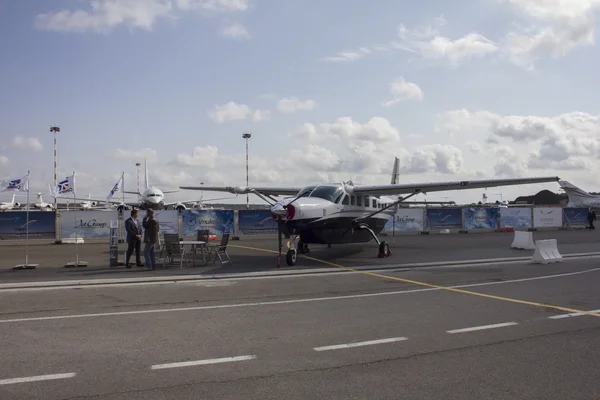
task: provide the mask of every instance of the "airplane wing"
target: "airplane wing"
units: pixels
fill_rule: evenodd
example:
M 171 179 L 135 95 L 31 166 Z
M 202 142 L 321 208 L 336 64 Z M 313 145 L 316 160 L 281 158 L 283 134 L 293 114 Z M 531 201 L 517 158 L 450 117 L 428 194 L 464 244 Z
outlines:
M 502 186 L 517 185 L 552 182 L 559 182 L 559 177 L 537 177 L 533 178 L 522 178 L 502 179 L 480 180 L 462 181 L 440 182 L 421 183 L 415 184 L 398 184 L 376 185 L 366 185 L 348 186 L 347 188 L 350 193 L 358 194 L 381 195 L 399 195 L 415 193 L 422 193 L 457 190 L 484 188 Z
M 251 187 L 239 186 L 235 187 L 225 186 L 180 186 L 179 189 L 190 190 L 212 191 L 227 192 L 234 194 L 243 194 L 252 193 L 253 190 L 264 195 L 296 195 L 303 187 Z
M 64 198 L 68 200 L 85 201 L 87 202 L 90 201 L 96 202 L 100 204 L 113 204 L 117 205 L 124 204 L 128 206 L 137 206 L 140 204 L 137 202 L 127 202 L 127 201 L 123 203 L 122 201 L 108 200 L 108 201 L 104 199 L 100 200 L 101 199 L 80 198 Z

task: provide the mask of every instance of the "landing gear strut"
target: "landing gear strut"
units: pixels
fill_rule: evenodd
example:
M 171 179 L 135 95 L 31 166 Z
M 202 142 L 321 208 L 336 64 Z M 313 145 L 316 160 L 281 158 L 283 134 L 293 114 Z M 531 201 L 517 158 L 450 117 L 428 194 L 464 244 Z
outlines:
M 385 241 L 380 241 L 376 234 L 373 231 L 367 224 L 363 223 L 356 228 L 359 229 L 366 230 L 370 233 L 374 240 L 378 243 L 379 247 L 378 258 L 390 257 L 391 253 L 388 243 Z

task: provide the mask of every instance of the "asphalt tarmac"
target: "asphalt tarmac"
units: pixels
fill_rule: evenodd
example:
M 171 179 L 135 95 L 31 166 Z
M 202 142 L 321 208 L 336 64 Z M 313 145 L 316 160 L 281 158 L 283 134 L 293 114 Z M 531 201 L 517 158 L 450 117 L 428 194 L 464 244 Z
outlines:
M 115 279 L 170 276 L 207 276 L 227 274 L 292 271 L 323 267 L 327 265 L 299 255 L 296 266 L 290 268 L 285 261 L 285 244 L 280 268 L 277 268 L 277 236 L 271 236 L 245 237 L 238 241 L 229 241 L 228 252 L 233 262 L 222 267 L 218 260 L 206 266 L 196 265 L 181 269 L 179 264 L 167 265 L 165 269 L 160 262 L 158 270 L 148 271 L 144 268 L 127 269 L 123 266 L 109 268 L 109 247 L 107 243 L 56 245 L 49 241 L 31 241 L 27 249 L 29 262 L 39 264 L 35 270 L 13 270 L 14 266 L 25 263 L 25 242 L 0 241 L 0 283 L 32 281 L 98 279 Z M 392 256 L 387 258 L 377 258 L 378 248 L 374 241 L 362 244 L 331 246 L 311 245 L 308 256 L 353 267 L 390 266 L 411 266 L 422 263 L 530 257 L 533 252 L 509 248 L 513 239 L 513 233 L 401 235 L 394 237 L 380 237 L 390 244 Z M 583 230 L 569 231 L 543 231 L 533 232 L 533 240 L 556 238 L 561 254 L 600 253 L 600 233 Z M 65 268 L 65 264 L 76 260 L 77 252 L 80 260 L 89 262 L 87 267 Z M 124 261 L 125 245 L 121 245 L 120 261 Z
M 600 255 L 571 256 L 560 263 L 541 265 L 528 262 L 529 251 L 510 250 L 511 234 L 466 235 L 401 237 L 392 248 L 393 257 L 378 260 L 369 249 L 341 256 L 338 249 L 315 248 L 309 256 L 328 263 L 302 257 L 295 268 L 273 269 L 273 254 L 248 249 L 230 248 L 235 265 L 198 273 L 199 268 L 190 268 L 188 280 L 150 281 L 159 276 L 174 276 L 175 268 L 164 271 L 125 272 L 117 284 L 69 286 L 46 278 L 65 270 L 79 280 L 85 272 L 49 266 L 30 271 L 9 271 L 0 276 L 6 285 L 0 287 L 0 399 L 111 399 L 313 399 L 600 399 Z M 562 254 L 596 252 L 596 232 L 544 232 L 557 239 Z M 260 248 L 263 238 L 250 243 L 239 241 L 235 245 Z M 36 288 L 17 287 L 32 274 Z M 500 257 L 522 257 L 510 262 L 488 259 Z M 4 276 L 20 276 L 19 280 L 4 281 Z M 93 274 L 83 278 L 100 280 Z

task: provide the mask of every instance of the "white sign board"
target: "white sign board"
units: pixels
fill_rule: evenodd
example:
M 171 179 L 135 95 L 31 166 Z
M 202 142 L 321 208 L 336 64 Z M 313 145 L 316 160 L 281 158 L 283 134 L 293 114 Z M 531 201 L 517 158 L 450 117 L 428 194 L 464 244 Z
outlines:
M 61 238 L 110 238 L 110 233 L 111 221 L 118 220 L 118 211 L 94 211 L 66 211 L 60 212 L 61 234 Z
M 383 232 L 404 231 L 422 231 L 424 228 L 424 208 L 400 208 L 395 215 L 395 219 L 387 222 L 384 228 Z
M 541 207 L 533 209 L 533 219 L 534 227 L 539 228 L 550 227 L 554 228 L 558 227 L 562 227 L 563 223 L 563 215 L 562 208 L 558 207 Z

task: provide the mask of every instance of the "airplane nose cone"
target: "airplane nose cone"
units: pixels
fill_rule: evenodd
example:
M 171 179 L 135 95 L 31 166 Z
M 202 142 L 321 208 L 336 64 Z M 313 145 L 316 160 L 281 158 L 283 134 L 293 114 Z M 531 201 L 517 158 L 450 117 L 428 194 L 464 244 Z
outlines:
M 277 203 L 271 209 L 271 213 L 278 217 L 284 217 L 286 216 L 288 212 L 281 204 Z

